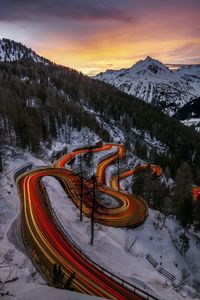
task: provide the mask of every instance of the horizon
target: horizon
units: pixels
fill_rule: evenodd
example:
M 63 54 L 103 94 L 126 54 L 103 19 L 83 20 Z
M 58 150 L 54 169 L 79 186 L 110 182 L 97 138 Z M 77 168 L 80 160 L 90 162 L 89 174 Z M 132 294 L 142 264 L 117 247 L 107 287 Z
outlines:
M 165 65 L 200 64 L 200 57 L 199 53 L 200 47 L 199 28 L 200 30 L 199 18 L 200 2 L 196 0 L 187 1 L 183 0 L 170 0 L 166 3 L 161 3 L 157 0 L 141 0 L 140 2 L 127 0 L 112 0 L 108 3 L 104 0 L 87 0 L 83 3 L 79 0 L 57 0 L 37 0 L 32 3 L 20 0 L 14 2 L 1 0 L 0 21 L 0 36 L 19 42 L 34 50 L 37 54 L 57 63 L 77 70 L 90 76 L 95 75 L 108 69 L 116 70 L 129 67 L 138 61 L 150 56 L 160 61 Z
M 154 57 L 150 57 L 149 55 L 143 58 L 138 61 L 134 62 L 131 66 L 127 66 L 127 69 L 129 69 L 134 66 L 134 65 L 140 61 L 144 61 L 148 58 L 155 60 L 161 63 L 167 67 L 169 69 L 173 71 L 179 70 L 178 69 L 182 66 L 187 66 L 192 65 L 196 66 L 200 65 L 200 63 L 195 64 L 195 63 L 188 64 L 182 63 L 183 64 L 169 63 L 164 63 L 160 61 Z M 36 53 L 36 55 L 37 55 L 43 58 L 51 61 L 51 63 L 56 63 L 54 64 L 60 65 L 63 67 L 70 67 L 65 65 L 59 64 L 58 64 L 54 61 L 52 61 L 46 57 L 43 56 L 38 53 L 33 49 L 31 48 L 19 41 L 8 39 L 9 38 L 0 37 L 0 40 L 7 39 L 15 43 L 20 43 L 20 44 L 28 49 L 30 48 L 31 50 L 32 51 Z M 100 73 L 105 73 L 103 72 L 110 71 L 118 71 L 122 69 L 124 69 L 124 67 L 120 69 L 114 69 L 116 68 L 110 69 L 106 69 L 101 71 Z M 93 77 L 99 74 L 99 73 L 95 73 L 97 74 L 85 74 L 85 75 L 92 77 Z M 81 72 L 84 74 L 83 72 L 81 71 L 79 72 Z

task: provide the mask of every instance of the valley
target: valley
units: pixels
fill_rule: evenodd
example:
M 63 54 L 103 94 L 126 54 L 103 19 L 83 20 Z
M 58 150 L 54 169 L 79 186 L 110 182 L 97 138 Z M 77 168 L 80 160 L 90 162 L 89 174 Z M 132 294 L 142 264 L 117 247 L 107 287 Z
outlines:
M 31 296 L 30 290 L 39 285 L 38 291 L 58 297 L 59 291 L 49 288 L 47 284 L 60 289 L 60 294 L 72 297 L 71 291 L 114 299 L 199 299 L 199 234 L 200 224 L 199 193 L 200 179 L 200 137 L 198 131 L 198 78 L 199 66 L 183 66 L 173 72 L 161 63 L 149 57 L 127 70 L 109 71 L 104 74 L 98 75 L 95 79 L 69 68 L 58 65 L 40 56 L 20 43 L 4 39 L 0 43 L 0 186 L 1 190 L 0 215 L 0 261 L 1 295 L 6 299 L 12 299 L 13 295 L 22 299 Z M 91 299 L 86 296 L 76 295 L 82 299 Z M 115 85 L 116 71 L 119 86 Z M 190 127 L 184 126 L 191 118 Z

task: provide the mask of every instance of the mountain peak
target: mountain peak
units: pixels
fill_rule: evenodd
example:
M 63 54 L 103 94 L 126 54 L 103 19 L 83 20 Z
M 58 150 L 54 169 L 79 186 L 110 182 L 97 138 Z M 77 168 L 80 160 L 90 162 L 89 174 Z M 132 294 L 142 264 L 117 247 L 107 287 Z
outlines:
M 154 59 L 152 57 L 148 56 L 147 56 L 144 61 L 154 61 Z
M 148 56 L 143 60 L 141 60 L 137 62 L 129 69 L 131 73 L 136 73 L 137 75 L 141 74 L 142 75 L 149 75 L 154 76 L 167 75 L 171 73 L 171 72 L 164 64 L 159 61 L 154 59 L 149 56 Z
M 41 63 L 48 64 L 49 62 L 48 60 L 36 54 L 32 49 L 28 48 L 22 44 L 9 39 L 3 38 L 1 39 L 0 40 L 0 61 L 7 62 L 9 62 L 21 60 L 26 60 L 28 59 L 33 61 L 37 63 Z

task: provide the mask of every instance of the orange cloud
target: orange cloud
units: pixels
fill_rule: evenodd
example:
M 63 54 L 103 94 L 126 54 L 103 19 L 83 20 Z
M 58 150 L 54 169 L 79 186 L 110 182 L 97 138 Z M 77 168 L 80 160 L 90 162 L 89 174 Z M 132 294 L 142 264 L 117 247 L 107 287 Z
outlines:
M 130 66 L 137 61 L 149 55 L 166 63 L 200 63 L 200 42 L 199 33 L 200 29 L 199 18 L 200 0 L 170 0 L 166 1 L 154 0 L 142 0 L 138 1 L 130 0 L 103 0 L 99 1 L 87 0 L 71 0 L 67 1 L 55 0 L 36 0 L 31 4 L 24 0 L 17 0 L 13 2 L 9 0 L 1 8 L 0 17 L 5 21 L 0 21 L 0 35 L 9 38 L 13 38 L 30 46 L 40 54 L 59 64 L 65 65 L 76 69 L 90 75 L 93 75 L 108 68 L 117 69 Z M 11 19 L 7 15 L 7 11 L 12 11 L 12 22 L 8 23 Z M 26 18 L 22 21 L 24 9 L 26 12 Z M 16 9 L 11 9 L 14 2 Z M 21 23 L 23 25 L 19 26 L 19 19 Z

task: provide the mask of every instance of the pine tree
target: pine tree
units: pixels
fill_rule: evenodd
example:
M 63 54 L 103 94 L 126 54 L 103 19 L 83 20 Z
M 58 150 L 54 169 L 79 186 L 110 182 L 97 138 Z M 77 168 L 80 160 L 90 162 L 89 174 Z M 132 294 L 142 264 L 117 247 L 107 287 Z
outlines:
M 144 174 L 140 172 L 138 173 L 133 176 L 132 191 L 133 194 L 142 196 L 143 194 L 144 178 Z
M 186 256 L 185 255 L 189 248 L 189 238 L 187 236 L 185 230 L 184 232 L 180 234 L 179 238 L 180 244 L 180 252 L 182 256 Z
M 174 202 L 176 215 L 178 219 L 185 228 L 189 227 L 190 225 L 193 221 L 193 209 L 192 188 L 192 176 L 190 166 L 185 161 L 178 170 L 175 178 L 174 197 Z
M 161 182 L 161 180 L 156 174 L 152 174 L 152 171 L 150 165 L 149 165 L 146 169 L 138 171 L 138 173 L 134 175 L 133 180 L 132 189 L 132 193 L 140 196 L 144 198 L 147 202 L 149 204 L 155 209 L 159 209 L 162 211 L 166 210 L 165 209 L 165 199 L 170 196 L 169 195 L 169 191 L 167 187 L 164 182 Z
M 3 170 L 2 155 L 3 140 L 3 131 L 0 127 L 0 172 L 4 171 Z
M 200 197 L 199 195 L 194 205 L 194 222 L 195 230 L 196 230 L 200 231 Z
M 3 170 L 2 158 L 1 149 L 0 150 L 0 172 L 4 171 Z

